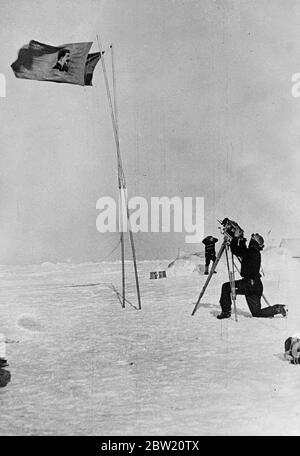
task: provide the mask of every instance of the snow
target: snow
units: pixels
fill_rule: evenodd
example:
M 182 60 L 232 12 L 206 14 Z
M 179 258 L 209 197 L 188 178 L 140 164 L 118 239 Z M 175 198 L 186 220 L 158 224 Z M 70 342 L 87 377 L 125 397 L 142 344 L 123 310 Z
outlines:
M 296 238 L 292 239 L 282 239 L 280 243 L 280 247 L 283 247 L 287 249 L 292 256 L 300 258 L 300 240 L 299 238 Z
M 300 263 L 283 247 L 266 249 L 263 253 L 264 292 L 269 302 L 289 304 L 288 318 L 258 319 L 250 316 L 244 297 L 237 297 L 238 323 L 233 318 L 220 321 L 215 318 L 219 311 L 219 295 L 222 282 L 227 280 L 226 266 L 222 258 L 195 315 L 191 313 L 206 278 L 203 274 L 203 259 L 199 258 L 199 269 L 195 258 L 176 261 L 169 269 L 170 260 L 139 262 L 143 310 L 135 310 L 130 304 L 123 309 L 111 287 L 112 283 L 121 291 L 120 263 L 50 264 L 23 266 L 1 266 L 1 310 L 0 331 L 8 340 L 20 342 L 5 345 L 12 378 L 7 387 L 0 389 L 2 416 L 0 423 L 0 435 L 210 435 L 300 435 L 300 405 L 298 399 L 300 384 L 300 366 L 288 364 L 283 356 L 285 339 L 300 330 L 300 315 L 298 309 Z M 126 262 L 128 298 L 136 306 L 134 278 L 131 262 Z M 167 270 L 167 278 L 149 280 L 150 271 Z

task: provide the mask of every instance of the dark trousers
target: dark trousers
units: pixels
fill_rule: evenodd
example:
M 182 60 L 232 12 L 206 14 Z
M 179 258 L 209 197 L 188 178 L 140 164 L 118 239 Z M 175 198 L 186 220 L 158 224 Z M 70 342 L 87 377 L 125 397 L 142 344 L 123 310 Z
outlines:
M 214 264 L 214 262 L 216 259 L 216 254 L 214 253 L 206 253 L 205 256 L 205 266 L 208 267 L 210 263 L 211 260 Z
M 260 279 L 253 280 L 247 279 L 236 280 L 235 283 L 236 295 L 245 295 L 246 300 L 250 311 L 253 317 L 273 317 L 277 313 L 274 305 L 261 309 L 261 298 L 263 291 L 263 287 L 262 283 Z M 230 282 L 225 282 L 222 286 L 220 301 L 221 308 L 224 313 L 231 312 L 231 289 Z

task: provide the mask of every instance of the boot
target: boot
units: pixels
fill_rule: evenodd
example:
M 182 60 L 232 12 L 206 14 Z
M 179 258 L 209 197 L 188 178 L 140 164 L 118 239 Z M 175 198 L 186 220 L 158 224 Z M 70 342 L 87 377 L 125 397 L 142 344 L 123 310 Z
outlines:
M 3 358 L 0 358 L 0 368 L 7 367 L 8 365 L 7 360 Z
M 221 314 L 217 315 L 217 319 L 223 319 L 230 318 L 231 316 L 231 312 L 223 312 L 222 310 Z
M 285 305 L 280 304 L 276 304 L 274 307 L 275 314 L 282 314 L 283 317 L 286 317 L 287 316 L 287 312 L 285 308 Z
M 209 267 L 205 265 L 205 268 L 204 275 L 208 275 L 209 273 L 208 268 Z

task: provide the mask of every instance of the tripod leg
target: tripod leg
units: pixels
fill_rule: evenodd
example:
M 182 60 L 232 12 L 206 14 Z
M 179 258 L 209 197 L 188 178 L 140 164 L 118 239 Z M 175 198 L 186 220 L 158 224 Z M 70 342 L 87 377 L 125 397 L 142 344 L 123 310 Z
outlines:
M 235 320 L 237 321 L 236 302 L 236 297 L 235 284 L 234 275 L 233 256 L 232 257 L 232 271 L 230 270 L 230 266 L 229 262 L 228 253 L 229 247 L 226 247 L 225 254 L 226 254 L 226 258 L 228 274 L 230 283 L 231 293 L 231 299 L 235 314 Z
M 204 294 L 207 287 L 219 261 L 224 251 L 226 244 L 227 243 L 223 242 L 218 253 L 216 257 L 216 259 L 212 267 L 205 283 L 202 289 L 196 304 L 193 310 L 192 315 L 194 315 L 198 308 L 199 307 L 200 301 Z
M 235 320 L 237 323 L 238 319 L 237 317 L 236 300 L 236 293 L 235 282 L 234 265 L 234 261 L 232 251 L 231 253 L 232 266 L 231 273 L 231 281 L 232 299 L 235 315 Z
M 262 294 L 262 297 L 266 303 L 269 307 L 273 307 L 271 305 L 266 298 L 264 294 Z

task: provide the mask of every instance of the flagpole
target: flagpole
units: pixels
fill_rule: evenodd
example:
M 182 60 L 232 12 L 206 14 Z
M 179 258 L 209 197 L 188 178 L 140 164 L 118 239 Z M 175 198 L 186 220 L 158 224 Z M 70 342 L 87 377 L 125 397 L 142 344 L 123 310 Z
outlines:
M 127 196 L 124 191 L 124 196 L 126 201 L 126 208 L 128 224 L 133 260 L 136 284 L 137 293 L 139 309 L 141 309 L 141 301 L 137 267 L 136 254 L 133 235 L 130 223 L 130 219 L 127 201 Z M 118 124 L 118 118 L 117 99 L 115 70 L 113 44 L 110 45 L 111 50 L 112 62 L 112 72 L 114 103 L 114 111 L 115 125 L 118 137 L 119 139 Z M 121 179 L 121 184 L 123 189 L 125 190 L 126 188 L 125 178 L 122 163 L 120 163 Z M 124 276 L 124 297 L 125 295 L 125 273 Z M 124 248 L 124 241 L 123 243 L 123 250 Z M 121 236 L 124 234 L 122 232 Z M 124 255 L 124 251 L 122 254 Z M 124 305 L 125 307 L 125 300 Z
M 116 145 L 118 165 L 119 187 L 123 190 L 126 190 L 125 178 L 123 170 L 121 157 L 120 153 L 120 149 L 118 133 L 116 122 L 110 91 L 106 69 L 104 58 L 102 52 L 102 48 L 101 41 L 99 35 L 97 35 L 97 39 L 100 52 L 102 57 L 101 60 L 105 83 L 110 110 L 111 117 L 113 129 Z M 132 229 L 131 231 L 129 212 L 127 201 L 126 192 L 124 191 L 124 198 L 126 202 L 126 209 L 130 240 L 131 244 L 135 276 L 137 294 L 138 302 L 139 309 L 141 309 L 141 301 L 139 283 L 137 267 L 136 259 L 136 255 L 134 243 Z
M 121 252 L 122 276 L 122 307 L 125 308 L 125 295 L 126 291 L 125 274 L 125 255 L 124 242 L 123 219 L 123 202 L 122 193 L 121 189 L 124 184 L 122 177 L 124 176 L 120 176 L 120 166 L 118 166 L 118 179 L 119 185 L 120 211 L 119 224 L 120 230 Z M 115 123 L 118 137 L 119 136 L 118 127 L 118 121 L 117 98 L 116 81 L 115 74 L 114 55 L 113 48 L 113 44 L 110 45 L 111 53 L 112 72 L 113 78 L 113 89 L 114 111 Z
M 111 53 L 111 57 L 112 71 L 113 89 L 114 110 L 115 121 L 117 130 L 118 132 L 118 118 L 117 99 L 116 80 L 115 72 L 114 53 L 113 44 L 110 45 Z

